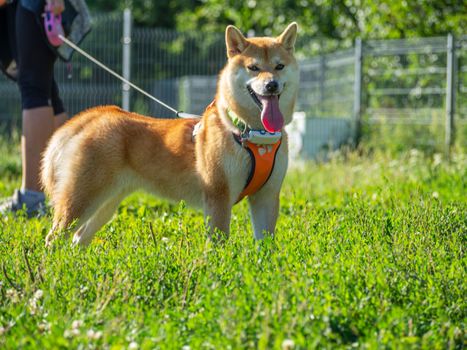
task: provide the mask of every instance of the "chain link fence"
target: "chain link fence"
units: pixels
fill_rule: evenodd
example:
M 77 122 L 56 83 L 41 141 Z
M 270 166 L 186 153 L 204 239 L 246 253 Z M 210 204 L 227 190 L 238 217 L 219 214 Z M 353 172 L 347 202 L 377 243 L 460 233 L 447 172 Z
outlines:
M 296 144 L 295 152 L 305 157 L 312 157 L 350 142 L 354 143 L 360 136 L 376 147 L 423 147 L 439 152 L 455 138 L 457 143 L 465 149 L 467 110 L 467 35 L 454 40 L 450 56 L 447 37 L 359 42 L 354 48 L 339 49 L 335 43 L 300 37 L 296 47 L 301 67 L 301 85 L 296 117 L 290 131 Z M 130 32 L 124 33 L 124 22 L 122 14 L 107 14 L 94 17 L 93 29 L 80 47 L 117 72 L 122 73 L 134 83 L 176 109 L 200 115 L 215 95 L 217 75 L 226 62 L 224 34 L 179 33 L 171 30 L 130 26 Z M 76 52 L 70 65 L 59 61 L 55 68 L 55 76 L 68 112 L 72 115 L 91 106 L 107 104 L 127 105 L 132 111 L 158 117 L 174 117 L 173 113 L 137 92 L 129 89 L 118 80 Z M 19 94 L 16 84 L 0 75 L 0 125 L 7 130 L 20 125 L 21 116 Z M 449 56 L 455 64 L 448 71 Z M 447 100 L 455 103 L 448 112 Z M 330 53 L 315 55 L 330 49 Z M 124 59 L 125 46 L 128 51 Z M 449 73 L 452 79 L 449 87 Z
M 364 107 L 363 116 L 367 124 L 367 136 L 375 143 L 390 148 L 395 138 L 399 143 L 399 147 L 417 147 L 435 151 L 448 150 L 457 138 L 457 145 L 465 149 L 466 145 L 467 97 L 466 83 L 467 61 L 467 36 L 457 37 L 441 37 L 378 41 L 368 41 L 364 43 L 363 79 L 362 98 Z
M 77 53 L 74 54 L 70 64 L 59 61 L 55 64 L 54 74 L 67 112 L 72 115 L 92 106 L 107 104 L 121 104 L 121 83 L 113 77 Z M 99 58 L 114 71 L 121 72 L 122 66 L 122 19 L 120 14 L 111 14 L 95 17 L 93 29 L 80 46 L 86 51 Z M 21 125 L 21 114 L 20 95 L 16 84 L 0 74 L 0 124 L 6 131 Z

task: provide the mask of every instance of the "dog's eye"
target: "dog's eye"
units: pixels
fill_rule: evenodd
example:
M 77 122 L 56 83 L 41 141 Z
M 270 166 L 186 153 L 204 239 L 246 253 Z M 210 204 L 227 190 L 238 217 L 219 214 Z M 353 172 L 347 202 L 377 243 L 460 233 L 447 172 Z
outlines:
M 260 70 L 258 66 L 254 65 L 251 65 L 247 67 L 249 70 L 254 71 L 258 71 Z
M 277 70 L 282 70 L 285 66 L 283 64 L 279 64 L 274 68 Z

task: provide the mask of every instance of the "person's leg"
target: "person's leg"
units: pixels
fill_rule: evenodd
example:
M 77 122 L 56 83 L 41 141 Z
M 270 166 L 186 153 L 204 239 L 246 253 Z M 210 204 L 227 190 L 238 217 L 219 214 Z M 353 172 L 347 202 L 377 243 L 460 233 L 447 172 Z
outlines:
M 45 106 L 29 109 L 24 109 L 22 114 L 22 140 L 21 144 L 22 148 L 22 182 L 21 189 L 41 192 L 40 175 L 40 168 L 42 152 L 45 150 L 47 143 L 55 128 L 53 111 L 52 107 Z
M 55 115 L 55 120 L 54 124 L 55 130 L 59 128 L 62 125 L 68 120 L 68 116 L 66 112 L 64 112 L 57 115 Z
M 23 113 L 22 118 L 22 160 L 23 164 L 22 183 L 22 191 L 28 190 L 41 192 L 40 177 L 40 164 L 41 156 L 54 129 L 54 116 L 51 99 L 53 84 L 53 67 L 56 57 L 46 43 L 35 14 L 18 4 L 16 20 L 16 38 L 19 69 L 19 77 L 18 82 L 21 93 Z
M 40 178 L 41 156 L 54 129 L 54 119 L 52 107 L 46 106 L 27 109 L 23 109 L 22 116 L 22 136 L 21 140 L 22 158 L 22 179 L 21 190 L 16 190 L 13 196 L 5 200 L 0 203 L 0 214 L 5 214 L 9 212 L 15 212 L 26 207 L 26 212 L 28 216 L 39 215 L 45 214 L 45 196 L 41 189 Z
M 66 113 L 62 102 L 60 98 L 59 93 L 58 87 L 55 81 L 55 79 L 53 79 L 52 88 L 52 101 L 53 111 L 55 116 L 54 120 L 54 124 L 55 130 L 57 129 L 67 121 L 68 117 Z
M 0 212 L 15 211 L 26 205 L 28 216 L 37 211 L 41 211 L 44 205 L 45 195 L 41 192 L 40 175 L 40 166 L 41 156 L 55 128 L 55 119 L 52 105 L 53 67 L 56 57 L 54 53 L 48 46 L 40 25 L 34 13 L 27 10 L 18 3 L 16 13 L 16 21 L 15 25 L 17 62 L 19 67 L 18 84 L 21 93 L 22 111 L 22 166 L 23 170 L 21 191 L 16 191 L 12 198 L 0 206 Z

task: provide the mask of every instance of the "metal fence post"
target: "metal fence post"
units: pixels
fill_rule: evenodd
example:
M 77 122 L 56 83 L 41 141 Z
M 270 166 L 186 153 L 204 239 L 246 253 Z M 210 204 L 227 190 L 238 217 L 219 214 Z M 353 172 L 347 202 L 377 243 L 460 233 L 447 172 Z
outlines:
M 455 137 L 455 105 L 456 93 L 455 88 L 456 70 L 457 66 L 456 64 L 455 41 L 454 36 L 450 33 L 447 37 L 447 53 L 446 76 L 446 108 L 445 131 L 445 151 L 447 156 L 449 157 L 451 148 L 454 143 Z
M 122 75 L 126 80 L 130 81 L 131 77 L 131 38 L 132 18 L 132 14 L 130 9 L 126 8 L 123 14 L 123 36 L 122 40 L 123 48 L 122 71 Z M 124 82 L 122 85 L 122 108 L 128 111 L 130 110 L 130 86 Z
M 357 146 L 360 138 L 361 130 L 361 119 L 362 109 L 361 105 L 362 101 L 362 83 L 363 51 L 363 47 L 361 38 L 357 38 L 355 41 L 355 47 L 354 80 L 354 93 L 353 116 L 353 131 L 354 145 Z
M 323 117 L 325 113 L 325 108 L 324 104 L 325 96 L 325 88 L 326 66 L 325 57 L 322 53 L 320 56 L 320 62 L 319 83 L 319 117 Z

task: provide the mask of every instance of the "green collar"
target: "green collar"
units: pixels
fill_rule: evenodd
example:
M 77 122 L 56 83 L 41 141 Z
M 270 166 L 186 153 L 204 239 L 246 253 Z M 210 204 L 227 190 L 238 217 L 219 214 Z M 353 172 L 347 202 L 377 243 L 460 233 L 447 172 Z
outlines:
M 244 134 L 246 132 L 250 129 L 245 122 L 242 121 L 233 111 L 228 108 L 226 111 L 228 116 L 231 120 L 234 126 L 239 130 L 240 134 Z
M 254 144 L 261 145 L 268 145 L 275 144 L 281 140 L 282 136 L 282 132 L 276 132 L 272 133 L 268 132 L 263 129 L 259 130 L 253 130 L 244 122 L 232 111 L 229 109 L 226 110 L 228 116 L 231 120 L 234 125 L 238 130 L 239 133 L 233 132 L 234 138 L 241 144 L 247 141 Z

